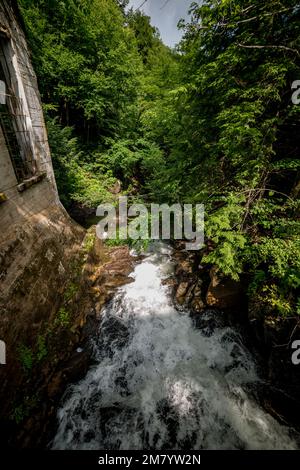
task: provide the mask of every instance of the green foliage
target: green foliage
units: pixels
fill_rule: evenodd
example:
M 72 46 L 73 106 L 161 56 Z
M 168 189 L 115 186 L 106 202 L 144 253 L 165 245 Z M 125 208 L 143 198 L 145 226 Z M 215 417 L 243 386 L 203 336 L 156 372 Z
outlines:
M 217 266 L 225 274 L 237 280 L 244 272 L 252 273 L 252 281 L 249 291 L 259 293 L 263 302 L 280 315 L 295 314 L 299 295 L 299 245 L 300 231 L 298 198 L 299 194 L 300 107 L 291 103 L 291 83 L 300 76 L 298 5 L 297 1 L 245 2 L 239 0 L 218 2 L 207 0 L 201 5 L 194 3 L 191 8 L 193 17 L 191 22 L 185 26 L 185 36 L 181 44 L 181 58 L 178 84 L 169 92 L 174 99 L 168 103 L 167 94 L 164 99 L 168 112 L 166 117 L 156 102 L 155 120 L 148 119 L 147 125 L 151 128 L 152 136 L 161 141 L 161 133 L 153 122 L 164 123 L 165 142 L 168 148 L 168 157 L 163 172 L 164 185 L 173 199 L 177 198 L 183 202 L 202 202 L 206 208 L 206 235 L 209 246 L 202 261 Z
M 47 356 L 48 352 L 46 342 L 47 341 L 46 336 L 42 335 L 38 335 L 37 342 L 36 358 L 37 362 L 40 362 Z
M 296 303 L 296 311 L 297 315 L 300 315 L 300 297 L 298 297 Z
M 86 254 L 90 253 L 94 246 L 96 237 L 95 233 L 91 231 L 88 231 L 85 237 L 83 245 L 83 249 Z
M 285 317 L 294 313 L 292 306 L 288 299 L 286 298 L 286 294 L 285 290 L 274 284 L 270 286 L 264 286 L 261 291 L 260 300 L 264 303 L 271 307 L 271 311 L 278 312 L 281 316 Z
M 43 102 L 56 108 L 62 125 L 73 125 L 86 142 L 92 141 L 98 143 L 99 137 L 123 133 L 124 121 L 128 119 L 128 111 L 135 98 L 141 64 L 132 30 L 124 25 L 125 19 L 115 0 L 67 0 L 60 2 L 37 0 L 18 0 L 27 30 L 28 41 L 33 53 L 33 60 L 39 79 Z
M 33 395 L 34 396 L 30 396 L 26 395 L 23 399 L 21 403 L 16 404 L 13 408 L 10 418 L 13 421 L 17 424 L 19 424 L 23 422 L 25 418 L 29 417 L 33 410 L 37 405 L 39 400 L 37 396 Z
M 230 275 L 233 279 L 238 280 L 240 274 L 243 266 L 241 256 L 241 252 L 247 244 L 247 238 L 241 229 L 242 224 L 243 212 L 242 204 L 244 201 L 244 197 L 239 197 L 231 193 L 224 202 L 224 206 L 209 215 L 206 224 L 206 236 L 215 244 L 215 249 L 210 253 L 204 256 L 203 262 L 217 265 L 222 272 L 226 275 Z
M 144 15 L 139 9 L 134 12 L 132 8 L 129 12 L 127 17 L 129 25 L 130 25 L 134 33 L 136 40 L 138 50 L 142 58 L 144 63 L 147 64 L 154 48 L 159 45 L 159 33 L 157 29 L 151 25 L 151 21 L 150 17 Z
M 56 317 L 54 321 L 54 327 L 67 328 L 70 324 L 70 314 L 68 310 L 64 307 L 61 307 L 58 311 Z
M 151 26 L 149 18 L 139 11 L 124 12 L 128 0 L 66 0 L 59 2 L 40 0 L 19 0 L 48 118 L 49 139 L 59 192 L 64 205 L 69 209 L 74 204 L 95 208 L 101 202 L 115 201 L 116 196 L 111 191 L 117 179 L 121 181 L 122 190 L 131 196 L 153 202 L 205 203 L 206 212 L 206 238 L 208 247 L 205 251 L 203 261 L 217 266 L 222 273 L 236 280 L 246 272 L 251 276 L 249 292 L 258 296 L 269 308 L 283 316 L 299 314 L 300 282 L 299 240 L 300 236 L 299 209 L 300 179 L 300 106 L 292 105 L 291 84 L 300 77 L 299 4 L 294 0 L 272 0 L 268 2 L 240 0 L 194 2 L 191 7 L 191 21 L 184 25 L 184 37 L 177 52 L 162 44 L 157 30 Z M 67 310 L 61 312 L 62 324 L 68 324 Z M 107 244 L 122 243 L 119 237 Z
M 32 351 L 30 348 L 23 344 L 21 344 L 18 348 L 19 361 L 24 372 L 28 374 L 31 372 L 33 365 L 34 360 Z
M 149 188 L 157 176 L 164 164 L 163 154 L 156 144 L 148 140 L 141 138 L 134 140 L 119 140 L 112 143 L 108 152 L 102 156 L 102 161 L 113 173 L 116 177 L 122 181 L 124 186 L 128 191 L 145 189 Z
M 105 245 L 111 247 L 116 247 L 128 245 L 131 249 L 135 250 L 137 253 L 141 253 L 145 251 L 148 247 L 150 243 L 150 239 L 143 240 L 139 239 L 135 240 L 127 236 L 126 239 L 121 238 L 119 230 L 117 230 L 116 237 L 117 238 L 112 239 L 108 239 L 105 241 Z
M 20 363 L 23 370 L 26 374 L 30 374 L 33 368 L 36 364 L 40 362 L 46 357 L 48 353 L 47 346 L 47 334 L 45 335 L 40 334 L 37 338 L 34 348 L 32 348 L 24 344 L 19 345 L 18 350 L 17 348 Z
M 20 424 L 28 415 L 28 413 L 23 404 L 16 406 L 13 410 L 11 417 L 11 418 L 16 424 Z
M 68 286 L 64 294 L 64 300 L 68 302 L 68 301 L 72 300 L 78 291 L 78 286 L 75 282 L 71 282 Z
M 121 178 L 126 191 L 136 191 L 142 186 L 148 187 L 154 179 L 154 175 L 163 164 L 162 152 L 156 142 L 142 136 L 140 121 L 147 104 L 164 94 L 164 85 L 171 81 L 175 60 L 171 52 L 160 40 L 157 30 L 150 25 L 149 18 L 138 11 L 125 14 L 126 1 L 104 0 L 67 0 L 60 2 L 37 0 L 18 0 L 25 24 L 28 41 L 32 51 L 34 65 L 38 76 L 43 103 L 46 111 L 49 140 L 57 184 L 61 199 L 66 208 L 71 210 L 74 205 L 96 208 L 101 202 L 109 202 L 114 199 L 109 190 L 113 187 L 117 178 Z M 149 115 L 150 109 L 145 110 Z
M 59 194 L 64 205 L 68 208 L 73 201 L 89 207 L 96 207 L 102 202 L 109 202 L 112 198 L 109 188 L 115 183 L 115 179 L 110 172 L 103 169 L 95 164 L 87 162 L 83 152 L 79 150 L 78 140 L 72 136 L 72 129 L 68 127 L 63 128 L 57 123 L 57 119 L 48 119 L 47 124 L 49 141 L 51 149 L 53 163 Z
M 284 283 L 288 286 L 295 289 L 300 287 L 300 240 L 299 238 L 283 240 L 285 239 L 263 237 L 259 244 L 253 248 L 252 253 L 253 260 L 255 260 L 257 264 L 264 264 L 268 266 L 268 271 L 271 276 L 275 278 L 284 280 Z

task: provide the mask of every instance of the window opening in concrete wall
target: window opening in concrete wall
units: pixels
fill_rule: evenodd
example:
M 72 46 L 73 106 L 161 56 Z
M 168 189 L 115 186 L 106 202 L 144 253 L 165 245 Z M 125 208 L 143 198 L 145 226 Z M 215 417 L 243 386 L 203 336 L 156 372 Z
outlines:
M 0 123 L 5 140 L 6 145 L 9 152 L 18 183 L 19 183 L 35 175 L 36 171 L 36 165 L 34 159 L 30 139 L 30 134 L 27 128 L 27 120 L 24 111 L 24 106 L 21 98 L 17 96 L 14 92 L 12 83 L 13 79 L 11 71 L 13 62 L 12 59 L 7 57 L 9 51 L 11 50 L 8 39 L 0 37 Z

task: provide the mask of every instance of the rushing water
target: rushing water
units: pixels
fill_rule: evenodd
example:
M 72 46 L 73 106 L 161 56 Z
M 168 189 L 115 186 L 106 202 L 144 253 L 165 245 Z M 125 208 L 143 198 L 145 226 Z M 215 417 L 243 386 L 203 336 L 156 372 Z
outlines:
M 95 362 L 83 380 L 68 389 L 58 413 L 59 426 L 52 445 L 54 449 L 250 449 L 292 449 L 296 447 L 288 429 L 279 424 L 258 405 L 249 390 L 258 382 L 254 360 L 243 345 L 240 335 L 232 329 L 216 322 L 213 312 L 203 314 L 202 329 L 196 329 L 188 313 L 175 310 L 168 287 L 161 282 L 170 275 L 173 267 L 170 257 L 170 248 L 158 243 L 145 260 L 136 267 L 132 275 L 133 282 L 119 289 L 113 301 L 104 309 L 97 341 L 95 345 Z

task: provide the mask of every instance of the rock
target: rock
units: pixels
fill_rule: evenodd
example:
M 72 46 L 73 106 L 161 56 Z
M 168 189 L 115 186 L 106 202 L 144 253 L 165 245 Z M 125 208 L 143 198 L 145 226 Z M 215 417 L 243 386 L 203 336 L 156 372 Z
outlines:
M 69 206 L 68 212 L 72 218 L 74 220 L 78 223 L 84 226 L 86 226 L 87 222 L 90 218 L 94 218 L 96 213 L 96 208 L 90 207 L 88 207 L 83 204 L 75 202 L 73 202 L 70 207 Z
M 170 278 L 164 279 L 162 281 L 162 285 L 167 286 L 173 288 L 175 288 L 177 285 L 176 279 L 175 279 L 171 277 Z
M 193 295 L 195 299 L 202 299 L 202 287 L 203 281 L 200 279 L 198 279 L 198 280 L 194 287 L 193 291 Z
M 216 267 L 213 267 L 210 272 L 211 282 L 208 289 L 206 297 L 206 302 L 208 306 L 223 309 L 241 308 L 245 302 L 245 295 L 243 287 L 241 283 L 221 276 L 220 275 Z
M 217 287 L 220 283 L 222 279 L 222 277 L 219 272 L 218 268 L 215 266 L 213 266 L 210 271 L 209 274 L 211 281 L 211 286 L 213 287 Z
M 242 303 L 242 297 L 239 284 L 229 280 L 230 281 L 225 281 L 221 284 L 215 287 L 211 285 L 209 286 L 206 298 L 207 306 L 214 307 L 222 309 L 227 309 L 237 307 Z
M 184 259 L 186 260 L 180 260 L 178 263 L 176 270 L 176 276 L 181 276 L 188 275 L 192 274 L 193 270 L 193 266 L 190 260 Z
M 189 287 L 189 283 L 187 282 L 181 282 L 178 287 L 176 293 L 176 301 L 181 305 L 183 305 L 185 302 L 185 296 L 187 292 Z
M 202 295 L 202 288 L 201 290 L 202 281 L 200 280 L 195 281 L 191 280 L 192 281 L 183 281 L 178 285 L 176 293 L 176 300 L 178 304 L 183 305 L 190 306 L 194 311 L 198 312 L 202 311 L 205 307 L 205 303 L 203 302 Z
M 107 247 L 99 240 L 91 237 L 92 246 L 82 242 L 86 232 L 52 208 L 49 219 L 53 225 L 48 225 L 36 235 L 31 237 L 31 224 L 25 224 L 19 237 L 8 246 L 3 257 L 5 275 L 1 278 L 0 289 L 1 293 L 0 298 L 1 309 L 0 328 L 5 329 L 4 337 L 8 339 L 9 349 L 8 361 L 11 367 L 1 369 L 1 419 L 8 419 L 17 407 L 27 407 L 26 397 L 37 397 L 30 405 L 30 417 L 25 415 L 17 434 L 14 426 L 5 438 L 9 445 L 23 447 L 36 445 L 42 447 L 49 442 L 52 424 L 55 420 L 55 412 L 62 395 L 68 384 L 80 380 L 86 373 L 91 360 L 90 339 L 97 334 L 100 309 L 111 297 L 118 287 L 133 280 L 127 276 L 133 270 L 136 259 L 131 258 L 128 246 L 116 247 Z M 47 352 L 42 361 L 35 361 L 29 377 L 24 372 L 18 355 L 11 345 L 24 343 L 36 357 L 38 335 L 46 342 Z M 68 325 L 57 325 L 56 320 L 60 312 L 65 312 L 68 316 Z M 11 285 L 12 270 L 15 266 L 15 259 L 21 260 L 16 266 L 18 269 L 15 284 Z M 14 312 L 14 328 L 9 327 L 8 320 L 11 316 Z M 64 264 L 64 272 L 60 272 L 60 263 Z M 39 419 L 30 420 L 33 415 Z M 29 425 L 30 433 L 25 433 Z M 78 348 L 84 349 L 79 354 Z M 7 284 L 11 287 L 4 290 Z
M 48 397 L 52 399 L 58 395 L 60 395 L 63 381 L 62 372 L 58 372 L 52 379 L 47 388 L 48 396 Z
M 189 288 L 187 292 L 186 293 L 185 298 L 185 302 L 188 306 L 190 304 L 194 297 L 194 292 L 195 286 L 193 283 Z
M 290 317 L 283 317 L 276 314 L 272 307 L 262 301 L 263 292 L 259 291 L 256 295 L 250 297 L 249 302 L 248 318 L 252 336 L 262 353 L 268 379 L 272 386 L 267 388 L 263 398 L 266 400 L 265 408 L 270 407 L 269 413 L 273 415 L 279 414 L 296 427 L 299 427 L 300 417 L 300 404 L 299 400 L 300 392 L 300 367 L 293 364 L 292 359 L 293 350 L 292 345 L 294 340 L 299 339 L 300 331 L 296 318 Z
M 205 303 L 200 299 L 194 299 L 191 304 L 192 309 L 196 312 L 199 313 L 205 309 L 206 307 Z

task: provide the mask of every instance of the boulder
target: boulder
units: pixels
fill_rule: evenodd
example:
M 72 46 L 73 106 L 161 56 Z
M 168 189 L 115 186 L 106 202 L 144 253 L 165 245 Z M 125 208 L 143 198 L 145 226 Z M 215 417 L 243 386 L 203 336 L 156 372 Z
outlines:
M 189 283 L 187 282 L 181 282 L 178 287 L 176 293 L 176 301 L 181 305 L 183 305 L 185 302 L 185 296 L 187 292 L 189 287 Z
M 194 312 L 199 313 L 205 309 L 206 307 L 205 303 L 199 298 L 194 298 L 194 299 L 191 304 L 191 308 L 192 308 Z
M 178 261 L 178 264 L 176 268 L 176 276 L 182 276 L 191 275 L 193 271 L 193 266 L 192 262 L 189 259 L 186 259 Z
M 229 309 L 240 308 L 244 306 L 245 300 L 245 294 L 244 289 L 241 282 L 238 282 L 226 277 L 221 276 L 216 267 L 213 267 L 210 272 L 210 276 L 211 280 L 207 293 L 206 298 L 206 302 L 208 306 L 221 309 Z

